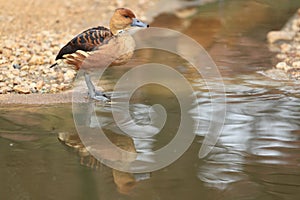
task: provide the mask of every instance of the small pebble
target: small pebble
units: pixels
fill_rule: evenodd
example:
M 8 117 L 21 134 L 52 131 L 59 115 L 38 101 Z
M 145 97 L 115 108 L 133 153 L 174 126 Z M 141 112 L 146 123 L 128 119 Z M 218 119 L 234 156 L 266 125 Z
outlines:
M 44 83 L 44 82 L 45 81 L 41 80 L 37 82 L 36 85 L 37 90 L 39 90 L 43 87 Z
M 8 59 L 4 57 L 5 58 L 1 58 L 0 60 L 0 64 L 3 64 L 8 63 Z
M 279 47 L 279 52 L 276 56 L 280 61 L 276 64 L 276 68 L 282 70 L 287 76 L 291 78 L 300 80 L 300 31 L 300 14 L 296 15 L 288 23 L 283 30 L 279 31 L 272 31 L 268 33 L 267 37 L 269 42 L 273 43 L 272 47 Z M 300 13 L 300 8 L 297 12 Z M 275 43 L 280 40 L 280 43 Z M 272 48 L 275 49 L 277 48 Z
M 293 62 L 292 65 L 294 68 L 300 68 L 300 61 L 295 61 L 297 62 Z
M 29 86 L 19 85 L 15 85 L 17 86 L 13 87 L 14 91 L 15 91 L 22 94 L 29 94 L 30 92 L 31 91 Z
M 281 50 L 281 52 L 285 53 L 291 51 L 289 50 L 293 47 L 289 44 L 285 43 L 280 46 Z
M 15 69 L 11 71 L 12 74 L 16 76 L 19 76 L 20 71 L 17 69 Z
M 36 88 L 37 84 L 34 82 L 33 82 L 29 84 L 30 88 Z
M 287 55 L 283 53 L 280 53 L 276 55 L 276 58 L 280 60 L 283 60 L 287 58 Z
M 26 65 L 22 67 L 21 70 L 26 71 L 24 70 L 29 70 L 29 67 L 30 66 Z
M 16 69 L 20 69 L 22 67 L 18 64 L 13 64 L 13 68 Z
M 28 72 L 26 71 L 21 71 L 19 75 L 21 77 L 26 77 L 28 74 Z
M 75 73 L 77 73 L 72 70 L 68 70 L 63 76 L 64 76 L 64 80 L 67 82 L 69 82 L 73 81 L 74 77 L 75 79 Z
M 43 57 L 42 56 L 34 55 L 30 58 L 29 63 L 30 64 L 40 65 L 44 64 L 43 59 Z
M 277 62 L 276 68 L 281 69 L 285 69 L 287 66 L 288 65 L 284 62 L 279 62 L 278 64 Z
M 21 77 L 16 76 L 13 81 L 13 84 L 16 85 L 23 83 L 22 82 L 22 81 Z
M 0 94 L 5 94 L 12 91 L 12 88 L 7 86 L 3 86 L 5 87 L 0 87 Z
M 268 33 L 267 38 L 270 43 L 273 43 L 280 40 L 292 40 L 295 35 L 295 33 L 286 31 L 272 31 Z

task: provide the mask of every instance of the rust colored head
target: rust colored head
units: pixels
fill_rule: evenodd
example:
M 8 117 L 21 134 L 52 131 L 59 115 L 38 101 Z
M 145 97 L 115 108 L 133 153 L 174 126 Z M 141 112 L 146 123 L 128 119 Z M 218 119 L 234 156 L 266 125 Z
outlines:
M 127 31 L 131 29 L 140 28 L 144 28 L 149 27 L 149 25 L 137 19 L 134 13 L 130 10 L 126 8 L 119 8 L 117 9 L 116 9 L 110 21 L 110 28 L 111 32 L 115 35 L 123 31 Z

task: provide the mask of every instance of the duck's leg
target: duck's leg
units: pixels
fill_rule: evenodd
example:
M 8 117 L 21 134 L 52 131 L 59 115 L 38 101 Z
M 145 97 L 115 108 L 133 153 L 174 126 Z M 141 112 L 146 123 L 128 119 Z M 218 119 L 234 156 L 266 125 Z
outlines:
M 84 71 L 85 81 L 88 88 L 88 96 L 92 99 L 94 99 L 100 101 L 109 101 L 110 99 L 106 94 L 100 91 L 96 91 L 95 87 L 91 80 L 90 76 L 85 72 Z

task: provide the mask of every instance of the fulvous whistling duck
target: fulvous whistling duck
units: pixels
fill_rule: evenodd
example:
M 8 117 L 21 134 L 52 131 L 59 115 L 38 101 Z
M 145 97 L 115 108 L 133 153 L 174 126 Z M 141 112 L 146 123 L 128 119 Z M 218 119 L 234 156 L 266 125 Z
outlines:
M 126 8 L 117 8 L 115 11 L 110 21 L 110 29 L 100 26 L 88 29 L 77 35 L 61 49 L 56 57 L 56 63 L 50 66 L 50 69 L 58 64 L 57 60 L 62 60 L 66 63 L 73 66 L 77 69 L 81 68 L 85 69 L 95 67 L 106 67 L 107 64 L 118 64 L 123 63 L 131 57 L 133 52 L 129 52 L 134 50 L 134 41 L 130 35 L 140 29 L 143 28 L 149 27 L 149 25 L 137 19 L 134 13 L 130 10 Z M 89 76 L 85 72 L 85 80 L 88 87 L 88 93 L 91 98 L 98 100 L 102 100 L 108 98 L 101 92 L 96 92 L 94 86 L 91 81 Z M 98 63 L 86 62 L 90 59 L 85 59 L 93 56 L 90 54 L 96 54 Z

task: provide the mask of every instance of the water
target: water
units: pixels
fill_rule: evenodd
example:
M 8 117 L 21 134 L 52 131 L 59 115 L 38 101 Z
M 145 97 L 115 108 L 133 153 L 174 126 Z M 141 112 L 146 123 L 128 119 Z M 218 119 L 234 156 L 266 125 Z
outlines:
M 163 15 L 157 18 L 153 25 L 168 17 L 168 22 L 160 26 L 172 25 L 184 33 L 192 36 L 205 47 L 219 67 L 225 83 L 227 99 L 225 124 L 221 135 L 215 147 L 209 155 L 203 159 L 198 159 L 198 153 L 204 138 L 203 134 L 209 123 L 211 103 L 210 95 L 203 80 L 189 71 L 181 71 L 191 82 L 197 93 L 200 113 L 193 113 L 192 117 L 202 124 L 196 132 L 197 136 L 186 152 L 175 162 L 169 166 L 149 174 L 136 174 L 124 173 L 111 169 L 92 160 L 58 140 L 58 133 L 73 134 L 74 138 L 68 139 L 71 145 L 78 143 L 70 104 L 35 106 L 24 105 L 4 106 L 0 108 L 0 122 L 1 126 L 0 137 L 1 160 L 0 165 L 0 199 L 172 199 L 279 199 L 300 199 L 300 100 L 299 83 L 292 81 L 280 81 L 267 78 L 258 72 L 268 69 L 272 64 L 272 54 L 268 50 L 265 39 L 267 31 L 281 27 L 300 5 L 299 1 L 264 1 L 224 1 L 200 7 L 196 16 L 185 20 Z M 119 135 L 120 131 L 113 121 L 110 106 L 97 105 L 97 114 L 109 138 L 130 151 L 138 150 L 148 152 L 161 148 L 172 140 L 178 128 L 180 113 L 178 102 L 170 91 L 156 85 L 149 85 L 136 92 L 131 100 L 131 113 L 140 124 L 145 124 L 149 121 L 148 109 L 151 104 L 158 103 L 164 106 L 169 114 L 164 128 L 160 134 L 143 139 L 132 139 L 123 135 Z M 106 76 L 106 87 L 110 89 L 119 77 L 126 69 L 111 68 Z M 178 60 L 171 55 L 160 57 L 155 54 L 157 61 L 165 61 L 170 65 L 176 67 Z M 147 130 L 134 130 L 138 133 L 147 134 Z M 188 27 L 181 24 L 193 24 Z M 110 151 L 107 156 L 113 156 Z

